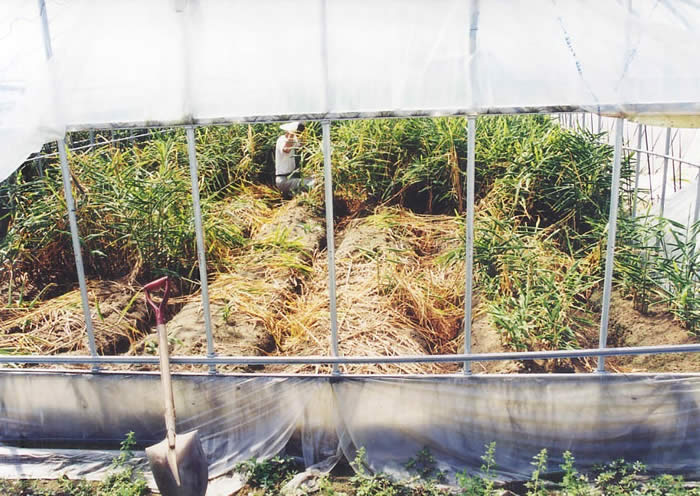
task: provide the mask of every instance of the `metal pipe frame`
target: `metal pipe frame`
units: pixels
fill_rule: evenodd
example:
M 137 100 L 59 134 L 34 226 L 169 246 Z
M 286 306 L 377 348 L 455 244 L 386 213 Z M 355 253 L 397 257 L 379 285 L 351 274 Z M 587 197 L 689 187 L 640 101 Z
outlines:
M 696 187 L 696 196 L 694 214 L 693 220 L 693 224 L 696 224 L 700 219 L 700 172 L 699 170 L 696 179 L 697 182 Z
M 476 117 L 472 116 L 468 118 L 468 149 L 467 172 L 466 203 L 465 280 L 464 325 L 464 353 L 467 355 L 471 354 L 472 303 L 473 263 L 474 211 L 475 154 Z M 471 374 L 471 361 L 464 361 L 464 375 Z
M 325 205 L 327 248 L 329 287 L 329 296 L 331 335 L 331 351 L 333 357 L 339 357 L 338 342 L 337 309 L 336 286 L 334 232 L 333 203 L 332 170 L 330 138 L 330 121 L 322 121 L 324 168 L 324 183 Z M 333 362 L 333 374 L 340 374 L 338 363 Z
M 72 191 L 70 171 L 67 159 L 65 138 L 61 138 L 56 142 L 61 168 L 65 199 L 67 208 L 77 274 L 80 290 L 82 307 L 88 336 L 88 347 L 92 358 L 97 358 L 95 339 L 88 298 L 86 281 L 80 243 L 79 233 L 77 224 L 75 204 Z M 38 0 L 39 13 L 42 23 L 42 32 L 47 62 L 53 55 L 45 0 Z M 92 371 L 96 373 L 99 369 L 97 363 L 93 363 Z
M 700 344 L 687 344 L 685 345 L 652 346 L 621 348 L 606 348 L 571 350 L 512 352 L 471 354 L 398 356 L 344 356 L 340 357 L 320 356 L 217 356 L 213 357 L 179 356 L 170 357 L 171 363 L 181 365 L 304 365 L 390 364 L 413 363 L 452 363 L 517 360 L 523 361 L 549 359 L 584 358 L 614 356 L 629 356 L 700 352 Z M 64 356 L 44 355 L 0 355 L 0 364 L 105 364 L 158 365 L 158 356 L 88 356 L 68 355 Z
M 85 131 L 90 129 L 109 130 L 118 130 L 135 128 L 144 129 L 159 127 L 175 127 L 286 122 L 296 120 L 313 121 L 424 117 L 436 117 L 482 115 L 551 114 L 562 113 L 588 112 L 589 111 L 615 118 L 624 118 L 641 113 L 657 113 L 661 114 L 688 113 L 690 108 L 700 110 L 700 106 L 694 102 L 661 102 L 657 103 L 624 105 L 624 111 L 620 111 L 620 105 L 567 105 L 454 108 L 440 108 L 413 110 L 385 110 L 340 112 L 326 111 L 299 113 L 256 115 L 247 115 L 207 118 L 197 118 L 190 116 L 182 119 L 166 120 L 100 122 L 67 123 L 67 131 Z
M 636 148 L 626 146 L 622 146 L 624 150 L 645 154 L 657 157 L 664 158 L 676 161 L 682 164 L 684 164 L 700 169 L 700 164 L 693 162 L 685 160 L 683 158 L 656 152 L 652 150 L 648 150 L 642 149 L 640 144 L 640 147 Z
M 211 358 L 215 357 L 208 290 L 207 266 L 206 261 L 205 251 L 199 190 L 195 141 L 194 130 L 194 126 L 186 127 L 189 163 L 192 191 L 194 216 L 201 289 L 203 311 L 207 344 L 207 357 Z M 216 373 L 216 369 L 215 364 L 210 364 L 210 371 L 212 374 Z
M 634 218 L 636 217 L 637 203 L 638 194 L 639 188 L 639 184 L 641 161 L 641 155 L 637 152 L 636 158 L 635 179 L 635 183 L 633 195 L 632 216 Z M 637 124 L 637 149 L 641 149 L 643 124 Z
M 616 118 L 613 170 L 611 185 L 610 209 L 608 227 L 607 250 L 606 257 L 604 287 L 600 328 L 599 343 L 599 348 L 604 349 L 607 343 L 607 339 L 609 319 L 609 312 L 611 297 L 616 233 L 621 165 L 622 142 L 624 119 Z M 600 355 L 598 359 L 598 367 L 597 371 L 600 373 L 605 372 L 605 363 L 604 356 Z
M 488 354 L 471 354 L 470 307 L 467 300 L 471 295 L 471 277 L 465 281 L 465 355 L 437 355 L 393 357 L 338 357 L 337 320 L 335 285 L 335 274 L 330 145 L 330 122 L 325 120 L 322 124 L 324 135 L 323 141 L 327 231 L 329 256 L 329 290 L 331 294 L 331 331 L 332 357 L 216 357 L 213 353 L 213 338 L 210 330 L 207 334 L 208 348 L 208 357 L 174 357 L 173 363 L 209 365 L 212 370 L 219 364 L 331 364 L 337 374 L 339 364 L 433 362 L 464 362 L 464 373 L 470 373 L 472 361 L 546 359 L 599 357 L 599 372 L 604 356 L 692 352 L 700 352 L 700 345 L 623 348 L 604 348 L 607 337 L 607 326 L 603 336 L 603 320 L 607 324 L 607 316 L 601 320 L 601 346 L 598 350 L 560 351 Z M 97 356 L 91 346 L 91 356 L 62 357 L 58 356 L 34 356 L 20 355 L 0 357 L 0 363 L 92 364 L 95 372 L 97 364 L 155 364 L 158 360 L 154 357 Z M 204 254 L 203 232 L 201 225 L 201 210 L 199 206 L 199 194 L 194 136 L 194 128 L 190 125 L 187 129 L 191 174 L 193 182 L 193 202 L 195 206 L 195 222 L 198 238 L 198 254 Z M 467 200 L 467 217 L 473 206 L 474 142 L 476 118 L 469 115 L 469 122 L 475 125 L 468 127 L 469 141 Z M 467 269 L 472 268 L 473 254 L 473 226 L 467 218 Z M 616 151 L 614 161 L 617 166 L 617 179 L 613 171 L 613 190 L 617 182 L 619 191 L 619 174 L 622 131 L 616 138 Z M 203 284 L 203 306 L 208 307 L 209 300 L 206 285 L 206 261 L 200 258 L 200 275 L 204 267 Z M 608 232 L 608 252 L 614 251 L 614 233 Z M 613 193 L 611 200 L 611 215 L 616 215 L 617 194 Z M 606 263 L 606 286 L 612 275 L 612 262 Z M 65 143 L 59 144 L 59 155 L 65 155 Z M 610 296 L 604 297 L 604 307 L 609 305 Z M 89 329 L 88 334 L 94 347 L 94 337 Z M 209 311 L 205 311 L 205 324 L 210 315 Z M 89 320 L 89 307 L 83 310 Z M 696 219 L 698 215 L 698 204 L 696 204 Z M 87 304 L 87 292 L 83 301 Z M 615 221 L 611 226 L 614 232 Z M 72 192 L 68 198 L 72 201 Z M 471 241 L 468 233 L 472 233 Z
M 208 364 L 213 372 L 217 364 L 237 364 L 296 363 L 332 364 L 334 373 L 338 373 L 338 365 L 342 363 L 461 362 L 465 364 L 464 371 L 469 374 L 471 361 L 553 358 L 571 358 L 589 356 L 599 356 L 599 370 L 604 356 L 613 355 L 693 351 L 700 351 L 700 345 L 638 348 L 583 350 L 576 352 L 558 351 L 471 355 L 471 346 L 471 277 L 467 276 L 465 302 L 465 355 L 405 357 L 338 357 L 337 325 L 330 147 L 330 119 L 337 120 L 368 118 L 390 118 L 452 116 L 466 115 L 470 118 L 469 137 L 471 146 L 468 159 L 467 254 L 467 270 L 471 273 L 473 260 L 473 177 L 475 114 L 569 113 L 569 122 L 573 126 L 572 112 L 581 112 L 586 107 L 572 106 L 547 106 L 542 107 L 519 107 L 466 109 L 442 109 L 398 112 L 393 111 L 334 113 L 327 111 L 320 113 L 267 116 L 246 116 L 209 119 L 190 119 L 186 121 L 105 123 L 91 123 L 67 126 L 70 131 L 102 129 L 123 129 L 186 126 L 187 133 L 200 273 L 207 340 L 208 357 L 204 358 L 190 357 L 173 357 L 172 363 Z M 329 284 L 331 315 L 331 341 L 333 357 L 303 357 L 299 358 L 281 357 L 214 357 L 206 268 L 193 125 L 202 125 L 288 121 L 290 120 L 321 120 L 323 129 L 324 170 L 329 267 Z M 100 363 L 157 363 L 156 357 L 100 357 L 96 356 L 78 235 L 64 143 L 61 139 L 58 144 L 62 167 L 78 274 L 91 351 L 91 357 L 31 356 L 0 357 L 0 363 L 79 363 L 96 365 Z M 616 145 L 610 230 L 608 236 L 608 260 L 606 264 L 606 287 L 608 294 L 604 299 L 604 306 L 609 304 L 609 285 L 612 273 L 612 255 L 617 207 L 621 137 L 621 127 L 619 127 Z M 47 59 L 52 55 L 45 4 L 44 0 L 38 0 L 42 21 Z M 630 106 L 632 112 L 663 110 L 668 111 L 668 104 Z M 623 116 L 615 106 L 598 108 L 598 129 L 601 129 L 601 113 Z M 601 322 L 601 349 L 605 341 Z M 324 109 L 327 109 L 328 97 L 326 88 Z M 325 10 L 325 0 L 321 0 Z
M 93 326 L 88 299 L 87 288 L 76 216 L 76 210 L 72 190 L 70 172 L 65 149 L 65 142 L 62 138 L 57 141 L 58 152 L 60 159 L 64 192 L 68 214 L 73 248 L 78 279 L 80 290 L 82 306 L 88 337 L 88 344 L 90 353 L 92 357 L 97 357 Z M 97 365 L 94 363 L 93 371 L 97 371 Z
M 697 182 L 696 187 L 696 194 L 694 210 L 693 221 L 693 225 L 697 224 L 700 219 L 700 172 L 699 170 L 696 179 Z M 693 256 L 697 247 L 697 240 L 698 242 L 697 235 L 694 240 L 695 244 L 691 245 L 691 257 Z M 700 278 L 700 275 L 697 277 Z
M 668 168 L 668 164 L 671 140 L 671 128 L 667 128 L 666 133 L 665 147 L 662 184 L 662 189 L 660 203 L 661 201 L 660 207 L 659 216 L 663 217 L 665 209 L 665 203 L 667 184 Z
M 598 357 L 598 372 L 604 372 L 604 356 L 690 352 L 700 352 L 700 345 L 686 345 L 606 349 L 608 318 L 612 278 L 622 142 L 623 115 L 613 105 L 609 108 L 598 108 L 598 129 L 600 133 L 603 112 L 618 116 L 617 121 L 604 290 L 599 349 L 508 353 L 471 354 L 471 312 L 473 261 L 474 156 L 476 120 L 474 114 L 568 113 L 570 127 L 574 125 L 573 112 L 585 111 L 586 107 L 572 106 L 540 107 L 461 109 L 444 109 L 398 112 L 370 112 L 298 114 L 211 119 L 165 122 L 94 123 L 68 126 L 69 131 L 90 130 L 90 144 L 83 148 L 94 147 L 94 129 L 124 129 L 185 126 L 187 137 L 203 309 L 207 342 L 207 357 L 172 357 L 172 363 L 179 364 L 209 365 L 211 373 L 216 373 L 216 364 L 260 364 L 332 364 L 334 374 L 339 374 L 339 364 L 417 363 L 464 362 L 464 374 L 471 374 L 471 361 L 521 360 Z M 330 119 L 430 117 L 457 115 L 468 116 L 467 210 L 466 243 L 465 318 L 464 322 L 465 354 L 386 357 L 340 357 L 338 350 L 336 293 L 330 136 Z M 198 182 L 194 126 L 239 123 L 276 122 L 290 120 L 321 120 L 323 133 L 324 176 L 331 327 L 331 341 L 332 357 L 216 357 L 214 350 L 208 290 L 207 271 Z M 98 364 L 158 364 L 157 357 L 97 356 L 90 311 L 65 143 L 63 138 L 57 142 L 83 309 L 88 335 L 90 356 L 30 356 L 26 355 L 0 356 L 0 363 L 69 364 L 91 364 L 93 373 L 99 371 Z M 45 0 L 38 0 L 47 59 L 52 58 L 52 52 Z M 663 214 L 670 136 L 670 127 L 667 131 L 661 213 Z M 644 105 L 631 108 L 631 112 L 651 111 L 659 105 Z M 698 198 L 695 209 L 695 221 L 700 211 L 700 181 L 698 181 Z M 324 108 L 328 108 L 328 87 L 324 95 Z M 635 195 L 638 187 L 639 162 L 638 158 Z M 132 140 L 136 137 L 131 131 L 128 137 L 119 140 Z M 324 18 L 327 0 L 321 0 Z M 667 112 L 669 105 L 660 104 Z M 327 77 L 327 64 L 324 68 Z M 585 113 L 582 117 L 585 126 Z
M 90 149 L 91 150 L 94 146 L 98 146 L 130 140 L 130 136 L 125 138 L 121 138 L 109 140 L 102 141 L 98 143 L 94 143 L 86 145 L 74 147 L 66 147 L 70 151 L 78 151 Z M 34 157 L 32 159 L 51 158 L 55 157 L 59 154 L 57 153 L 48 153 Z M 151 132 L 139 134 L 134 136 L 134 138 L 138 138 L 151 135 Z

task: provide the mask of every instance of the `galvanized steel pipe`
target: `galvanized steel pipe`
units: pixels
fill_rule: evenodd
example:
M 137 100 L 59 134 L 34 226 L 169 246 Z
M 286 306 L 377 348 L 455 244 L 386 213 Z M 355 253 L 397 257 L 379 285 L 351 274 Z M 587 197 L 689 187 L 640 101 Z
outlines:
M 193 126 L 188 126 L 186 129 L 188 148 L 189 166 L 190 170 L 196 238 L 202 298 L 202 302 L 205 325 L 205 330 L 207 342 L 207 356 L 210 358 L 215 356 L 214 348 L 210 308 L 210 304 L 208 292 L 208 284 L 207 269 L 201 210 L 197 170 L 198 166 L 196 155 L 195 139 Z M 215 365 L 211 363 L 210 368 L 210 373 L 216 373 Z
M 472 295 L 473 265 L 473 242 L 474 220 L 474 199 L 475 163 L 475 148 L 476 118 L 471 115 L 468 119 L 468 149 L 467 172 L 466 205 L 466 235 L 465 258 L 465 292 L 464 315 L 464 339 L 465 343 L 464 354 L 471 354 Z M 471 363 L 467 360 L 464 364 L 464 374 L 471 374 Z
M 338 357 L 339 352 L 338 349 L 336 295 L 336 284 L 334 242 L 333 196 L 332 179 L 332 169 L 330 139 L 330 121 L 322 120 L 323 144 L 324 168 L 324 181 L 325 203 L 327 248 L 329 286 L 331 338 L 331 349 L 333 357 Z M 339 374 L 338 364 L 333 362 L 333 374 Z
M 667 185 L 668 165 L 668 159 L 670 151 L 671 135 L 671 128 L 667 128 L 666 133 L 665 146 L 664 159 L 663 174 L 662 183 L 661 202 L 659 216 L 663 217 L 665 209 L 665 202 Z
M 559 359 L 616 356 L 632 356 L 649 354 L 696 353 L 700 352 L 700 344 L 689 344 L 685 345 L 653 346 L 640 347 L 544 351 L 512 352 L 469 354 L 401 356 L 350 356 L 340 357 L 318 356 L 299 356 L 295 357 L 277 356 L 217 356 L 213 357 L 179 356 L 171 357 L 171 363 L 182 365 L 275 365 L 293 364 L 302 365 L 341 364 L 390 364 L 413 363 L 448 363 L 521 360 Z M 155 356 L 87 356 L 65 355 L 60 356 L 40 355 L 0 355 L 0 363 L 31 364 L 112 364 L 157 365 L 159 359 Z
M 599 345 L 601 349 L 606 347 L 609 321 L 609 312 L 611 296 L 616 232 L 621 162 L 622 142 L 622 138 L 624 119 L 616 118 L 615 139 L 610 204 L 605 272 L 604 287 L 600 328 Z M 600 355 L 598 362 L 598 372 L 605 372 L 605 367 L 604 356 Z

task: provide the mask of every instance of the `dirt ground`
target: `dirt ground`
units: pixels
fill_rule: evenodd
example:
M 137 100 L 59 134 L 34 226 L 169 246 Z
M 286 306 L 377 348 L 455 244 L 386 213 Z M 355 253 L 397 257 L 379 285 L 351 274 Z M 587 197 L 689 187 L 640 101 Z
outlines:
M 643 315 L 634 309 L 632 300 L 622 299 L 619 294 L 615 294 L 611 305 L 609 335 L 609 346 L 625 347 L 691 344 L 697 344 L 700 340 L 685 329 L 668 313 L 658 313 L 647 315 Z M 644 355 L 608 358 L 606 361 L 610 364 L 612 370 L 631 373 L 636 372 L 700 372 L 700 353 L 675 353 L 660 355 Z

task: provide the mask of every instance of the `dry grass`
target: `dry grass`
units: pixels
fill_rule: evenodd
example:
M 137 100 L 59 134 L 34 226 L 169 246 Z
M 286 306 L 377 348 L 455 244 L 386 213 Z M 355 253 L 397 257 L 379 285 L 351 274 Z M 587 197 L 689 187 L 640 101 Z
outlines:
M 318 249 L 323 230 L 320 220 L 304 202 L 303 196 L 274 208 L 267 206 L 251 211 L 250 240 L 245 246 L 228 254 L 224 262 L 226 270 L 210 278 L 209 291 L 215 352 L 220 355 L 247 356 L 275 353 L 283 338 L 278 321 L 283 318 L 287 301 L 295 295 L 303 280 L 312 270 L 310 263 L 314 251 Z M 187 297 L 185 306 L 168 323 L 174 354 L 205 354 L 206 348 L 203 312 L 200 292 Z M 155 335 L 145 336 L 141 344 L 144 349 L 153 348 Z M 222 367 L 222 370 L 240 371 L 242 367 Z
M 59 297 L 43 302 L 38 303 L 32 307 L 6 309 L 5 313 L 10 315 L 3 319 L 0 336 L 0 348 L 9 353 L 18 352 L 33 354 L 88 353 L 88 340 L 79 289 L 75 289 Z M 96 345 L 98 353 L 108 355 L 129 352 L 150 321 L 139 289 L 123 281 L 88 281 L 88 297 L 90 302 Z
M 344 355 L 383 356 L 453 353 L 459 350 L 463 315 L 464 263 L 446 265 L 440 262 L 441 254 L 461 243 L 460 226 L 455 217 L 418 215 L 398 208 L 381 208 L 370 216 L 350 222 L 338 235 L 336 256 L 340 353 Z M 318 250 L 324 231 L 321 220 L 299 198 L 273 209 L 267 203 L 244 202 L 242 210 L 232 203 L 221 210 L 249 226 L 251 239 L 248 245 L 226 255 L 226 270 L 211 280 L 209 287 L 216 353 L 223 355 L 330 355 L 330 330 L 326 252 Z M 42 354 L 87 352 L 87 343 L 78 290 L 44 303 L 29 311 L 18 311 L 2 325 L 22 332 L 3 333 L 0 348 Z M 156 352 L 150 319 L 137 286 L 122 282 L 90 281 L 91 309 L 103 317 L 94 319 L 99 353 L 147 354 Z M 180 311 L 168 322 L 174 354 L 204 354 L 206 347 L 200 293 L 172 300 Z M 458 371 L 457 364 L 404 364 L 394 365 L 350 366 L 346 371 L 370 373 L 444 373 Z M 267 371 L 325 371 L 329 367 L 268 367 Z
M 435 262 L 441 250 L 449 246 L 448 240 L 454 237 L 456 223 L 452 217 L 416 215 L 400 209 L 381 209 L 368 217 L 352 221 L 337 239 L 336 264 L 339 351 L 341 355 L 376 356 L 419 355 L 454 351 L 462 314 L 459 295 L 463 292 L 463 279 L 458 279 L 454 271 L 443 268 Z M 289 302 L 287 315 L 283 321 L 285 340 L 280 353 L 287 355 L 330 355 L 330 323 L 327 282 L 328 278 L 326 253 L 318 253 L 314 260 L 314 273 L 301 295 Z M 346 366 L 347 372 L 372 373 L 443 373 L 457 370 L 455 365 L 423 364 L 379 365 Z M 296 366 L 293 370 L 306 372 L 324 370 L 330 367 Z
M 16 304 L 0 310 L 0 352 L 44 355 L 57 354 L 89 354 L 88 342 L 79 289 L 74 289 L 58 297 L 43 301 L 38 298 L 30 303 Z M 154 323 L 152 314 L 147 311 L 140 285 L 133 277 L 138 270 L 134 269 L 128 276 L 118 281 L 88 280 L 88 295 L 98 354 L 107 355 L 121 354 L 134 355 L 156 352 L 155 341 L 151 333 Z M 240 187 L 230 202 L 221 203 L 215 214 L 228 219 L 246 233 L 254 232 L 267 220 L 280 212 L 271 207 L 279 198 L 279 194 L 271 188 L 251 185 Z M 211 285 L 211 297 L 239 301 L 250 308 L 254 297 L 246 299 L 239 296 L 247 291 L 254 295 L 255 290 L 242 284 L 229 274 L 225 273 Z M 172 315 L 194 300 L 202 298 L 197 294 L 181 297 L 171 297 L 167 311 Z M 216 258 L 224 257 L 233 272 L 250 255 L 240 256 L 240 250 L 214 254 Z M 199 342 L 183 342 L 178 351 L 190 353 L 198 348 Z M 263 261 L 254 262 L 248 258 L 246 266 L 261 267 Z M 205 342 L 202 325 L 201 341 Z

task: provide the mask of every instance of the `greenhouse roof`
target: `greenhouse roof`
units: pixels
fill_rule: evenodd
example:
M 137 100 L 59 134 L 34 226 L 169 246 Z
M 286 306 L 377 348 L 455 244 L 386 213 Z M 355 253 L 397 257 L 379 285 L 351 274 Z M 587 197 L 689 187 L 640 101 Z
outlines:
M 0 180 L 5 178 L 44 143 L 62 137 L 67 130 L 285 120 L 566 111 L 580 109 L 679 126 L 695 126 L 700 112 L 700 3 L 693 0 L 623 0 L 600 2 L 577 0 L 295 0 L 148 0 L 45 0 L 4 0 L 0 5 Z

